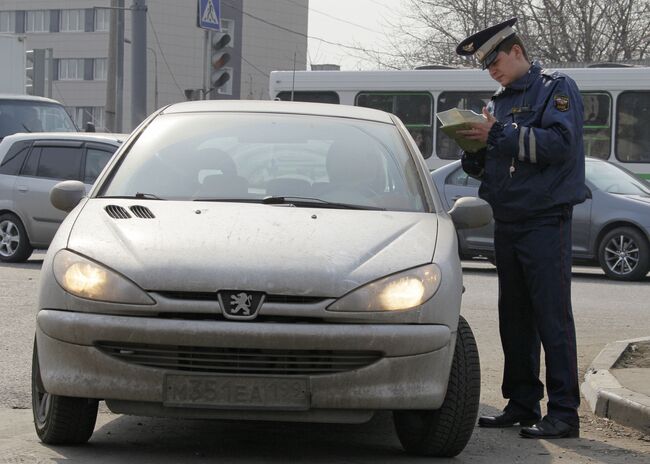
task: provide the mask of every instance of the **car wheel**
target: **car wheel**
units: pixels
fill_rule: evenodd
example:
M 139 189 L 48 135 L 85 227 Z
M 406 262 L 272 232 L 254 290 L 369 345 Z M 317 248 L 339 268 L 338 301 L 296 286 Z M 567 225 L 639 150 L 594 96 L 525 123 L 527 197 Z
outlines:
M 477 346 L 469 324 L 460 316 L 454 354 L 447 390 L 443 404 L 438 410 L 411 411 L 409 410 L 395 411 L 393 415 L 396 431 L 403 448 L 411 454 L 442 457 L 454 457 L 462 451 L 471 437 L 477 419 L 480 395 L 480 366 Z
M 19 218 L 12 214 L 9 213 L 0 215 L 0 261 L 5 262 L 23 262 L 27 260 L 31 254 L 33 250 L 29 242 L 28 236 L 22 223 Z
M 605 235 L 600 243 L 598 255 L 600 265 L 608 277 L 613 279 L 629 281 L 642 279 L 648 272 L 650 265 L 650 249 L 647 239 L 638 231 L 631 227 L 620 227 L 612 230 Z
M 81 444 L 88 441 L 94 430 L 98 409 L 98 401 L 92 399 L 65 397 L 51 394 L 45 391 L 41 380 L 36 343 L 34 343 L 32 366 L 32 406 L 35 428 L 38 436 L 44 443 L 53 445 L 62 444 Z

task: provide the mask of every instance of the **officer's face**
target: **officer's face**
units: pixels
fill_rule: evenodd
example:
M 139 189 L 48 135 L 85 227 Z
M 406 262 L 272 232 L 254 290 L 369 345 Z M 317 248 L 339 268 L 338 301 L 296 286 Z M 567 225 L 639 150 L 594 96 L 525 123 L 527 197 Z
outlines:
M 502 51 L 498 53 L 496 58 L 488 68 L 490 75 L 495 81 L 499 82 L 502 86 L 506 86 L 515 81 L 518 77 L 518 68 L 514 49 L 508 54 Z

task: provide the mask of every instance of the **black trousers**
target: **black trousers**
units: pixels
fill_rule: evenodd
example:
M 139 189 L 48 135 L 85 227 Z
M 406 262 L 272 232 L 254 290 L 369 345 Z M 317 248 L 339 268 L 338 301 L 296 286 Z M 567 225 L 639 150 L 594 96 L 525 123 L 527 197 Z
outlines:
M 546 384 L 548 396 L 547 410 L 549 415 L 572 425 L 577 425 L 579 420 L 577 411 L 580 401 L 577 369 L 576 336 L 571 304 L 571 214 L 568 210 L 564 215 L 537 218 L 515 223 L 495 222 L 495 248 L 499 285 L 499 326 L 505 361 L 502 391 L 504 398 L 509 399 L 508 407 L 540 414 L 539 401 L 544 397 L 544 384 L 539 380 L 540 366 L 540 343 L 544 349 L 546 364 Z

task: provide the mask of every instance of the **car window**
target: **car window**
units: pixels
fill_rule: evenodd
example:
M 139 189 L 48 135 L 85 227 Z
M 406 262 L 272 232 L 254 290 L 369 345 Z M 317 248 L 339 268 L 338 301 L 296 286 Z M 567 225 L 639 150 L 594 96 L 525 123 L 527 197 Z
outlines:
M 446 179 L 445 184 L 449 185 L 462 186 L 473 187 L 477 188 L 480 186 L 481 182 L 475 178 L 471 177 L 460 167 L 452 172 Z
M 109 151 L 93 148 L 87 148 L 83 182 L 89 184 L 93 184 L 113 154 L 113 151 Z
M 415 164 L 398 129 L 393 124 L 320 116 L 264 114 L 199 113 L 161 115 L 146 128 L 110 177 L 109 184 L 100 189 L 101 195 L 112 196 L 134 195 L 138 192 L 151 193 L 163 198 L 184 200 L 233 198 L 237 199 L 260 200 L 266 196 L 297 196 L 315 198 L 327 201 L 406 211 L 426 211 L 424 191 Z
M 41 152 L 41 147 L 33 147 L 29 154 L 27 159 L 23 166 L 21 171 L 21 175 L 26 176 L 36 176 L 39 161 Z
M 0 100 L 0 138 L 19 132 L 39 132 L 43 131 L 52 132 L 69 132 L 77 130 L 69 116 L 60 104 L 26 100 Z
M 75 180 L 79 179 L 79 174 L 81 165 L 82 151 L 81 147 L 47 147 L 42 147 L 42 149 L 36 176 L 40 177 L 56 179 Z
M 603 162 L 588 162 L 586 165 L 586 179 L 590 182 L 598 189 L 606 192 L 615 194 L 632 195 L 650 196 L 650 188 L 645 182 L 620 168 L 612 164 Z
M 0 165 L 0 174 L 14 175 L 18 174 L 29 151 L 30 142 L 18 141 L 12 145 L 3 159 Z

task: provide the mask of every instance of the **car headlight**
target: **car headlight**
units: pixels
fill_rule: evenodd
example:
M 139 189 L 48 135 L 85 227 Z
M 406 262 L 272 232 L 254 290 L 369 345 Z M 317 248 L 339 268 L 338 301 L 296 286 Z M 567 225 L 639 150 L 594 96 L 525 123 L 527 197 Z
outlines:
M 354 290 L 332 304 L 327 309 L 331 311 L 395 311 L 411 309 L 420 305 L 432 297 L 439 287 L 441 279 L 441 270 L 434 264 L 428 264 L 377 280 Z
M 55 256 L 53 262 L 53 270 L 56 281 L 64 290 L 78 297 L 94 300 L 110 302 L 143 305 L 155 304 L 154 300 L 135 284 L 123 276 L 95 262 L 67 250 L 61 250 Z

